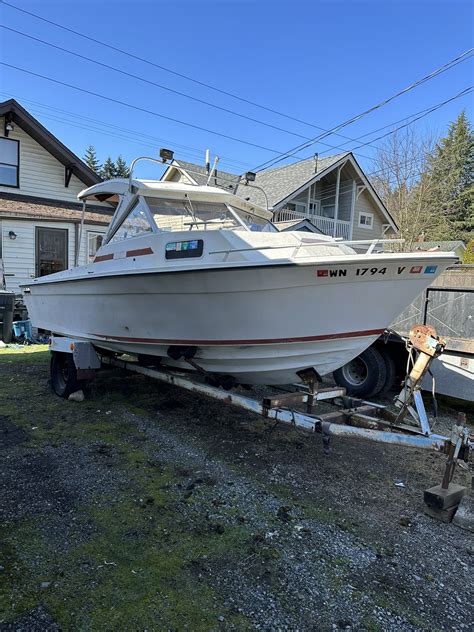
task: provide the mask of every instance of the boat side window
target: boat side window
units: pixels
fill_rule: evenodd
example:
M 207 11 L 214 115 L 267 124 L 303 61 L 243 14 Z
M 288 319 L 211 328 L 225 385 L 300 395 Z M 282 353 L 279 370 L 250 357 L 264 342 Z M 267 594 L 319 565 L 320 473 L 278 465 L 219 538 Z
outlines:
M 149 217 L 148 210 L 141 200 L 138 200 L 130 212 L 119 227 L 110 240 L 110 242 L 115 242 L 153 232 L 152 223 Z
M 156 226 L 160 232 L 174 232 L 179 231 L 233 229 L 241 226 L 231 209 L 224 204 L 192 201 L 191 199 L 179 200 L 148 197 L 145 198 Z
M 236 212 L 240 218 L 250 231 L 257 232 L 278 232 L 278 230 L 269 220 L 265 219 L 253 214 L 247 213 L 241 210 L 236 210 Z

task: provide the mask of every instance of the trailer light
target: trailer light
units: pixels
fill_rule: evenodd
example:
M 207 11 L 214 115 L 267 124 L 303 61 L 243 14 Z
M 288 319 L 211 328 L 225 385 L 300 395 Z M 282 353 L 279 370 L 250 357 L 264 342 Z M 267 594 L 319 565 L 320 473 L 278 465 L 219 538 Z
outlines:
M 15 240 L 17 238 L 17 234 L 13 231 L 9 231 L 8 235 L 11 240 Z

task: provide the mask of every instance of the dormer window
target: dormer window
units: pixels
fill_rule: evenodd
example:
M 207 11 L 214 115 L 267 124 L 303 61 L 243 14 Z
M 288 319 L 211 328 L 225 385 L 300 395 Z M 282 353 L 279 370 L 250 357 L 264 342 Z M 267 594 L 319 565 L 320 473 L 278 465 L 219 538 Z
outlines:
M 0 186 L 5 186 L 19 188 L 19 142 L 20 141 L 6 138 L 0 138 Z

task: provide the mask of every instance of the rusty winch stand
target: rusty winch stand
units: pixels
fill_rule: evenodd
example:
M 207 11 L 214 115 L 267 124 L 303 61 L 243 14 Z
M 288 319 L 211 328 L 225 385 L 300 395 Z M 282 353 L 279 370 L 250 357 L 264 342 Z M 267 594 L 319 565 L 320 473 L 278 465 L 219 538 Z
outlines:
M 313 369 L 300 372 L 299 376 L 306 385 L 304 393 L 300 391 L 264 397 L 263 404 L 265 410 L 283 409 L 298 403 L 306 403 L 308 415 L 313 417 L 321 425 L 320 430 L 324 433 L 326 424 L 345 424 L 349 426 L 374 430 L 395 431 L 437 439 L 444 439 L 446 444 L 447 438 L 432 433 L 421 393 L 421 383 L 433 360 L 440 356 L 447 343 L 438 337 L 434 328 L 426 325 L 415 325 L 410 331 L 405 343 L 410 357 L 417 356 L 413 362 L 413 366 L 406 376 L 402 390 L 395 399 L 395 407 L 399 409 L 395 414 L 384 406 L 347 396 L 344 388 L 318 388 L 322 380 Z M 315 410 L 318 401 L 324 399 L 332 399 L 335 404 L 342 404 L 342 408 L 333 412 L 316 415 Z M 437 449 L 446 452 L 447 446 L 438 444 Z
M 447 463 L 442 483 L 425 491 L 424 496 L 426 513 L 440 520 L 448 522 L 452 519 L 460 502 L 466 491 L 465 487 L 452 483 L 456 462 L 461 459 L 467 462 L 471 444 L 465 413 L 460 413 L 458 424 L 453 427 L 450 437 L 442 437 L 432 433 L 421 393 L 421 383 L 433 360 L 441 355 L 446 345 L 445 341 L 437 336 L 434 328 L 426 325 L 414 325 L 405 341 L 406 347 L 413 365 L 406 377 L 402 390 L 395 399 L 395 407 L 400 410 L 395 413 L 382 406 L 348 397 L 344 393 L 333 400 L 342 403 L 342 408 L 334 412 L 315 415 L 314 410 L 318 400 L 325 399 L 326 392 L 335 389 L 318 389 L 320 378 L 311 371 L 302 372 L 300 376 L 307 386 L 307 393 L 299 392 L 264 398 L 264 410 L 270 411 L 296 403 L 306 403 L 308 416 L 313 416 L 321 425 L 314 430 L 322 430 L 325 454 L 329 454 L 330 434 L 347 435 L 350 427 L 365 429 L 373 435 L 379 434 L 379 440 L 389 443 L 403 444 L 403 437 L 407 440 L 406 445 L 427 447 L 426 439 L 432 440 L 432 447 L 447 454 Z M 419 443 L 413 435 L 421 437 Z

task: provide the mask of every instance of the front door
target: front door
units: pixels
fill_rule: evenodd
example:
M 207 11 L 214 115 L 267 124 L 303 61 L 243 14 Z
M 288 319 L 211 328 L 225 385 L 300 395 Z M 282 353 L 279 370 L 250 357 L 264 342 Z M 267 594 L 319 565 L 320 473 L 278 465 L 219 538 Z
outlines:
M 67 269 L 68 265 L 67 249 L 68 239 L 68 229 L 62 229 L 36 227 L 36 276 L 39 277 L 47 275 Z

